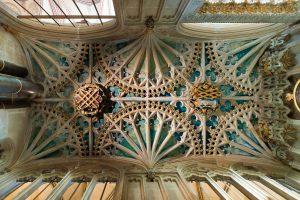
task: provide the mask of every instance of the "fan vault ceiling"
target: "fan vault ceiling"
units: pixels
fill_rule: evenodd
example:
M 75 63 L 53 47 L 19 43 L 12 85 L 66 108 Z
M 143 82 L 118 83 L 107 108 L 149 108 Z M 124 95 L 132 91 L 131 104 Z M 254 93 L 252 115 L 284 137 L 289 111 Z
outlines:
M 284 121 L 288 112 L 281 99 L 281 94 L 273 91 L 273 87 L 283 90 L 290 84 L 284 79 L 277 85 L 272 84 L 272 78 L 268 78 L 267 73 L 276 73 L 267 67 L 269 60 L 262 59 L 265 52 L 280 48 L 282 38 L 275 38 L 271 35 L 249 40 L 204 42 L 165 37 L 153 29 L 151 22 L 143 33 L 135 39 L 104 42 L 54 42 L 35 39 L 23 35 L 19 38 L 30 59 L 32 78 L 44 86 L 45 91 L 43 96 L 33 101 L 32 121 L 26 149 L 21 156 L 22 162 L 53 158 L 84 158 L 110 160 L 121 160 L 131 163 L 136 163 L 149 169 L 155 168 L 166 161 L 192 159 L 200 159 L 214 157 L 267 160 L 274 162 L 279 147 L 264 143 L 281 134 L 283 124 L 273 124 L 280 119 Z M 274 70 L 285 70 L 280 67 Z

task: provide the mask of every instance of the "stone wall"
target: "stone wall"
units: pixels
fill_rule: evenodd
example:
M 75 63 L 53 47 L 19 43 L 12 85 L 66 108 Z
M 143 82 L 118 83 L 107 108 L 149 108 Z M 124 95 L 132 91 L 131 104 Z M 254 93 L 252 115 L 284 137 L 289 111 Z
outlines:
M 15 147 L 11 152 L 10 156 L 5 156 L 12 161 L 18 157 L 19 153 L 21 153 L 26 136 L 26 132 L 29 118 L 28 118 L 30 110 L 27 108 L 7 109 L 0 101 L 0 140 L 5 139 L 9 139 L 13 142 L 12 146 Z M 21 45 L 16 37 L 10 32 L 6 31 L 4 27 L 0 26 L 0 59 L 6 61 L 22 66 L 26 67 L 27 65 L 26 57 Z M 1 164 L 0 170 L 8 166 L 2 166 Z M 20 146 L 22 148 L 16 148 Z
M 19 42 L 15 36 L 11 33 L 7 31 L 2 27 L 0 25 L 0 59 L 16 64 L 22 66 L 27 66 L 27 63 L 25 55 L 20 43 Z

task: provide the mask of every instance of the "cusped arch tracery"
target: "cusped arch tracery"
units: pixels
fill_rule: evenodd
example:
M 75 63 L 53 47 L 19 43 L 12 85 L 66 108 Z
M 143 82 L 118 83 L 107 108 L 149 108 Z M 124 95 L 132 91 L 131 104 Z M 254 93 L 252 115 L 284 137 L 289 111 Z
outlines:
M 115 85 L 121 88 L 126 92 L 141 96 L 145 96 L 149 95 L 154 96 L 158 96 L 167 92 L 173 91 L 175 86 L 182 82 L 185 77 L 189 76 L 192 71 L 196 68 L 198 56 L 200 49 L 201 43 L 196 42 L 178 41 L 163 38 L 152 30 L 147 30 L 143 35 L 136 39 L 131 41 L 118 41 L 94 44 L 94 51 L 98 63 L 97 64 L 95 72 L 103 71 L 106 77 L 105 81 L 111 85 Z
M 261 75 L 259 71 L 259 59 L 263 54 L 269 45 L 273 35 L 268 35 L 261 38 L 241 41 L 226 42 L 228 41 L 210 42 L 206 43 L 205 47 L 209 62 L 210 67 L 216 70 L 216 71 L 219 74 L 217 82 L 224 82 L 233 85 L 237 91 L 247 93 L 251 95 L 255 93 L 260 89 Z
M 185 156 L 192 155 L 197 155 L 202 153 L 202 144 L 197 131 L 191 123 L 187 121 L 185 115 L 177 111 L 171 106 L 156 102 L 152 102 L 146 103 L 133 104 L 124 108 L 114 115 L 108 118 L 107 123 L 101 129 L 97 130 L 98 136 L 96 141 L 95 154 L 98 155 L 112 155 L 123 156 L 140 160 L 150 167 L 155 165 L 159 160 L 173 156 L 177 156 L 181 155 Z

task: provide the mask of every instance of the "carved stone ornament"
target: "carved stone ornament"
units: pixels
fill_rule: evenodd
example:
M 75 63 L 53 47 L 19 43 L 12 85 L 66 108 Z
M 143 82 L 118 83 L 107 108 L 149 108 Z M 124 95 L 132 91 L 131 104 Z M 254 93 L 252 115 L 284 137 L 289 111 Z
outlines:
M 91 178 L 89 177 L 84 176 L 80 176 L 80 177 L 73 178 L 72 181 L 73 182 L 79 182 L 77 183 L 86 182 L 90 182 L 91 180 Z
M 218 88 L 210 84 L 206 83 L 202 83 L 195 85 L 190 94 L 191 96 L 191 102 L 194 106 L 194 107 L 198 109 L 203 113 L 205 114 L 209 110 L 215 110 L 218 108 L 219 104 L 220 93 Z
M 146 180 L 149 182 L 154 182 L 155 178 L 155 173 L 151 171 L 148 171 L 146 175 L 147 180 L 146 178 Z
M 32 176 L 28 176 L 26 177 L 19 178 L 15 181 L 20 182 L 33 182 L 37 177 Z
M 154 29 L 154 20 L 152 16 L 150 16 L 146 19 L 145 24 L 145 25 L 148 29 L 152 30 L 150 29 Z
M 297 12 L 297 10 L 296 1 L 291 1 L 289 2 L 285 2 L 280 4 L 266 3 L 233 3 L 235 2 L 226 3 L 220 2 L 222 3 L 213 3 L 205 2 L 203 6 L 199 9 L 198 13 L 201 14 L 209 13 L 212 14 L 228 14 L 232 13 L 241 15 L 245 13 L 253 14 L 274 13 L 293 13 Z
M 91 116 L 95 115 L 100 112 L 101 112 L 104 106 L 103 104 L 105 97 L 105 95 L 103 91 L 98 84 L 86 84 L 76 90 L 73 98 L 73 102 L 76 109 L 82 113 L 84 115 Z
M 296 65 L 296 57 L 294 53 L 292 53 L 290 49 L 285 49 L 287 50 L 283 51 L 282 58 L 281 56 L 280 61 L 285 69 L 291 68 L 292 67 Z
M 43 179 L 44 182 L 48 182 L 51 183 L 55 182 L 59 182 L 63 179 L 61 177 L 57 176 L 50 176 L 52 177 L 47 177 Z
M 270 140 L 270 130 L 268 124 L 265 122 L 260 122 L 258 125 L 258 134 L 261 139 L 265 142 L 269 142 Z

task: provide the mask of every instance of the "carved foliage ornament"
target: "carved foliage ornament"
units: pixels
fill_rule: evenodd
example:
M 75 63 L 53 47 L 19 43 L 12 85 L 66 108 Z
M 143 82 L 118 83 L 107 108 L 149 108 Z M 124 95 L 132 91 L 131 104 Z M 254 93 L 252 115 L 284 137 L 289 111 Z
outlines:
M 198 11 L 199 14 L 204 14 L 208 13 L 213 14 L 236 14 L 241 15 L 246 13 L 250 14 L 277 13 L 275 14 L 282 13 L 296 13 L 297 11 L 296 2 L 294 1 L 288 1 L 290 2 L 285 2 L 280 4 L 266 3 L 237 3 L 233 2 L 227 3 L 219 2 L 221 3 L 213 3 L 205 2 L 203 5 Z
M 220 93 L 218 88 L 210 84 L 206 83 L 201 83 L 196 85 L 195 85 L 190 94 L 191 96 L 191 102 L 196 109 L 199 109 L 202 113 L 206 113 L 209 110 L 216 110 L 218 106 L 219 103 Z
M 264 142 L 268 142 L 270 141 L 269 136 L 270 138 L 270 132 L 269 125 L 265 122 L 260 122 L 258 125 L 258 134 L 260 137 Z
M 263 71 L 265 75 L 271 75 L 281 73 L 296 65 L 295 55 L 289 48 L 285 48 L 284 44 L 289 37 L 289 35 L 287 35 L 288 36 L 274 38 L 271 43 L 269 47 L 265 52 L 263 56 L 261 57 L 259 62 L 262 67 L 263 65 Z
M 282 58 L 281 56 L 280 61 L 285 69 L 287 69 L 296 65 L 296 61 L 295 54 L 291 52 L 291 50 L 290 49 L 286 49 L 286 50 L 282 52 Z

